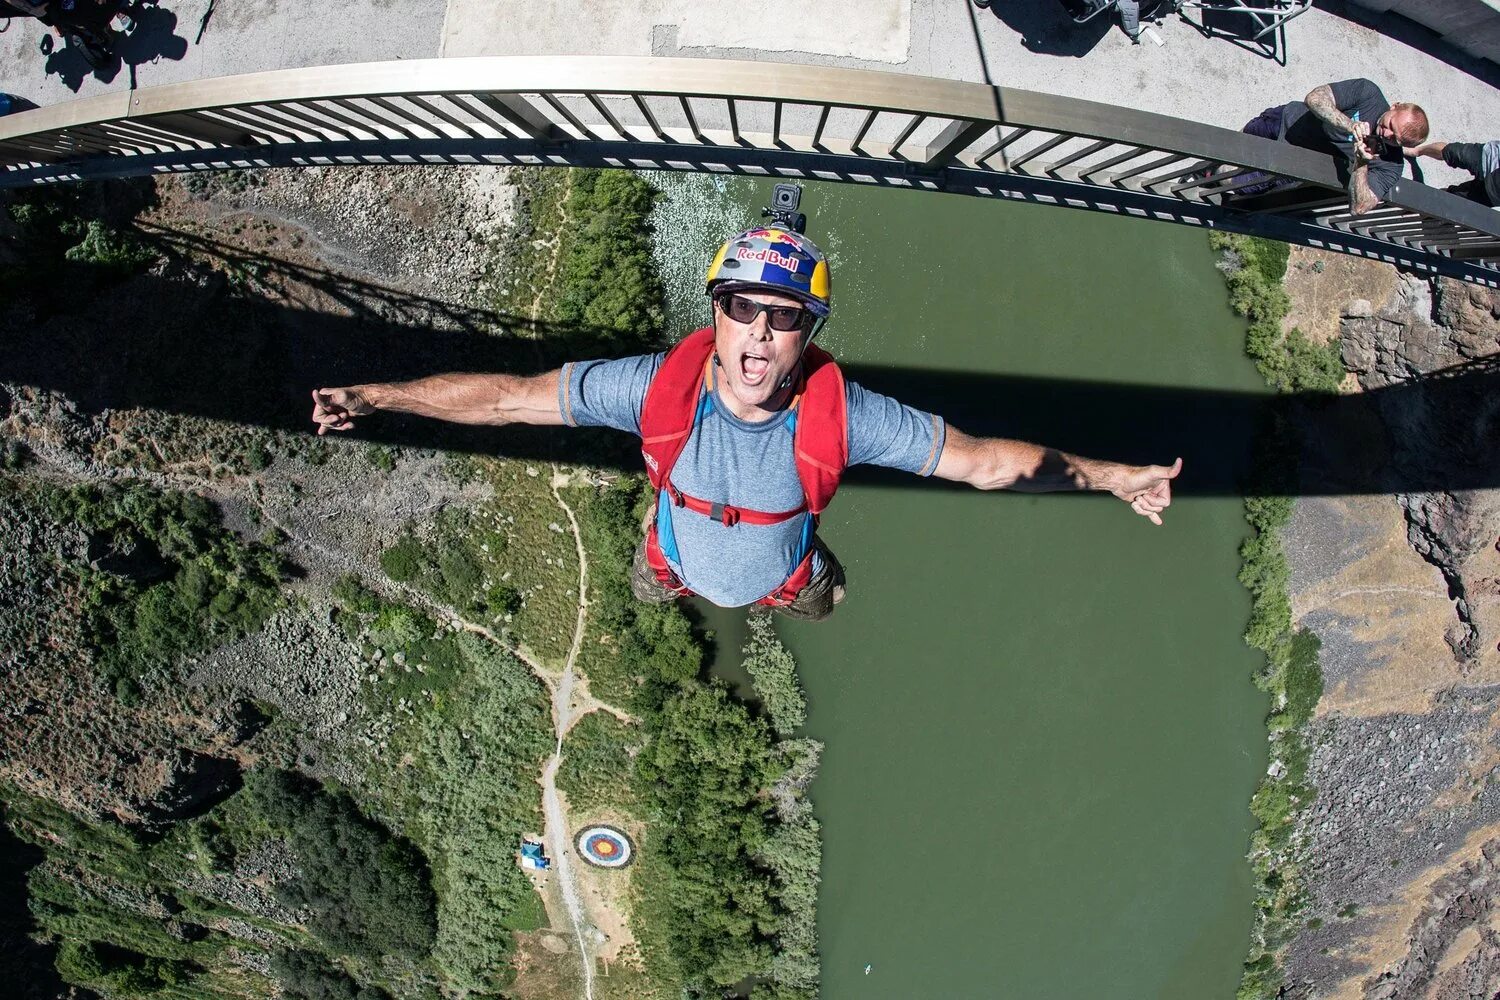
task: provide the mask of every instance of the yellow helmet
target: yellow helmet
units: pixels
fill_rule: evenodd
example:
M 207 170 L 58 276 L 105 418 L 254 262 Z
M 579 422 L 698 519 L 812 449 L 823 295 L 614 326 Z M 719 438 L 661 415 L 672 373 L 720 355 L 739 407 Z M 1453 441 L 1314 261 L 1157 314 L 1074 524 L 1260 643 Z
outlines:
M 813 242 L 802 235 L 782 228 L 758 227 L 739 234 L 721 246 L 708 271 L 705 291 L 712 296 L 717 288 L 755 286 L 801 299 L 816 318 L 826 319 L 831 310 L 831 271 L 825 255 Z

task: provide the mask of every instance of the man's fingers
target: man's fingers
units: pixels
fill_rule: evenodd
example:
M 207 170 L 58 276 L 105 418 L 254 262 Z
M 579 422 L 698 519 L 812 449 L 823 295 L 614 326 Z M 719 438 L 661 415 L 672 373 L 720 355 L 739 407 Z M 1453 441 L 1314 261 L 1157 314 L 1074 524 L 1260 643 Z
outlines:
M 1160 525 L 1162 524 L 1158 511 L 1162 508 L 1154 508 L 1144 503 L 1143 499 L 1139 498 L 1131 503 L 1131 507 L 1137 513 L 1151 520 L 1153 524 Z
M 1170 504 L 1161 502 L 1153 498 L 1143 496 L 1135 501 L 1132 506 L 1139 513 L 1145 514 L 1161 512 Z

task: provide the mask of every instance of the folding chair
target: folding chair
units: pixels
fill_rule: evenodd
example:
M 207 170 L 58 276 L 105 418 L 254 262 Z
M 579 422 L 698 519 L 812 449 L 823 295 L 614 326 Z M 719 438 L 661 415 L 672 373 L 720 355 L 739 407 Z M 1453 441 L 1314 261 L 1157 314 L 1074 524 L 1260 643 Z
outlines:
M 1097 0 L 1059 0 L 1068 16 L 1075 22 L 1080 24 L 1088 22 L 1101 13 L 1114 9 L 1115 5 L 1115 0 L 1104 2 Z
M 1217 33 L 1200 15 L 1200 22 L 1192 22 L 1183 11 L 1195 9 L 1211 15 L 1242 15 L 1247 19 L 1255 33 L 1247 39 L 1257 43 L 1268 34 L 1276 31 L 1311 7 L 1314 0 L 1179 0 L 1176 6 L 1178 13 L 1205 34 Z
M 1086 23 L 1100 14 L 1114 10 L 1119 0 L 1062 0 L 1063 7 L 1074 22 L 1080 24 Z M 1157 18 L 1176 9 L 1177 0 L 1145 0 L 1141 5 L 1141 21 Z

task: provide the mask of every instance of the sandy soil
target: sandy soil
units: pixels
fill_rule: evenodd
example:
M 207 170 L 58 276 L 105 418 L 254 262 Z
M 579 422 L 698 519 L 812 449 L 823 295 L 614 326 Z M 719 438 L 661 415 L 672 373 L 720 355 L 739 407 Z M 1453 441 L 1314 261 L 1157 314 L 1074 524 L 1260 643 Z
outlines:
M 1303 498 L 1302 506 L 1323 505 L 1332 518 L 1361 527 L 1358 540 L 1343 556 L 1348 560 L 1307 585 L 1293 588 L 1293 615 L 1298 622 L 1313 622 L 1325 644 L 1325 690 L 1317 714 L 1337 713 L 1372 717 L 1398 712 L 1427 713 L 1433 693 L 1458 681 L 1453 657 L 1442 636 L 1453 619 L 1453 607 L 1440 573 L 1411 549 L 1406 539 L 1406 523 L 1394 498 L 1379 496 L 1351 497 Z M 1471 683 L 1485 683 L 1485 678 L 1470 677 Z
M 1388 302 L 1398 286 L 1397 271 L 1386 263 L 1316 249 L 1293 246 L 1284 284 L 1291 300 L 1291 310 L 1283 322 L 1284 332 L 1299 326 L 1307 337 L 1317 343 L 1325 343 L 1339 334 L 1339 319 L 1352 303 L 1365 299 L 1376 312 Z

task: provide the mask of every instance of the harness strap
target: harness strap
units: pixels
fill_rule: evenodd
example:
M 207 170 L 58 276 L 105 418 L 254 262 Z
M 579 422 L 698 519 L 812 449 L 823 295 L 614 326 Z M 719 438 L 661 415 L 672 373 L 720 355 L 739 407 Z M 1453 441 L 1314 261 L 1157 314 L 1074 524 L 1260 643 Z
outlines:
M 800 593 L 810 582 L 813 574 L 813 557 L 816 547 L 810 547 L 808 552 L 783 584 L 771 593 L 757 601 L 757 605 L 773 607 L 782 607 L 792 605 Z
M 770 525 L 782 523 L 800 515 L 808 510 L 806 502 L 793 509 L 777 512 L 766 512 L 737 507 L 719 502 L 713 502 L 690 496 L 681 492 L 668 480 L 665 487 L 673 504 L 710 517 L 729 528 L 740 522 L 753 525 Z
M 787 511 L 765 512 L 702 499 L 685 494 L 675 487 L 668 473 L 663 479 L 663 485 L 674 505 L 708 516 L 729 528 L 739 523 L 764 526 L 782 523 L 803 513 L 810 508 L 805 497 L 802 504 Z M 676 434 L 648 439 L 652 442 L 688 436 L 701 420 L 707 407 L 711 407 L 716 380 L 711 357 L 705 363 L 702 401 L 695 411 L 693 420 L 687 429 Z M 788 419 L 793 427 L 802 395 L 799 391 L 788 404 Z
M 647 530 L 645 544 L 645 553 L 648 565 L 655 574 L 659 582 L 676 596 L 692 596 L 692 593 L 677 576 L 668 563 L 660 547 L 657 527 L 654 517 Z
M 646 532 L 645 551 L 647 563 L 663 587 L 677 597 L 694 596 L 693 592 L 684 584 L 671 568 L 661 549 L 656 525 L 653 519 Z M 810 549 L 785 581 L 769 594 L 754 603 L 759 606 L 784 607 L 793 604 L 804 588 L 811 582 L 815 547 Z

